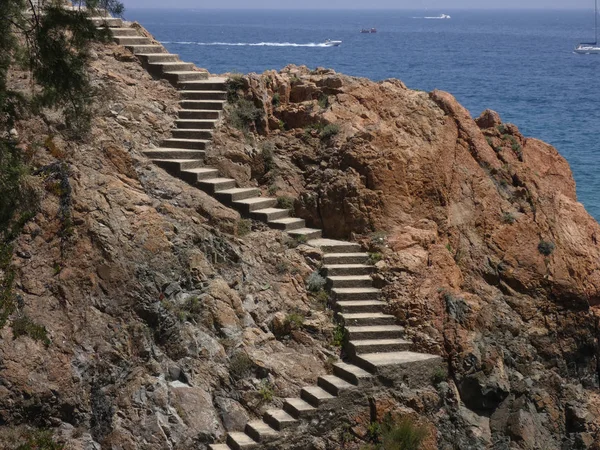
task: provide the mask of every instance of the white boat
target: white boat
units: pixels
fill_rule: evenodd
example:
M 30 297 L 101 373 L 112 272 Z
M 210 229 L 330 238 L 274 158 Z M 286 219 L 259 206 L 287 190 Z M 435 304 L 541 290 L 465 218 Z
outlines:
M 597 0 L 595 0 L 595 41 L 592 43 L 582 43 L 578 44 L 574 51 L 575 53 L 582 54 L 600 54 L 600 45 L 598 45 L 598 9 Z
M 451 16 L 446 14 L 442 14 L 438 16 L 435 16 L 425 17 L 425 19 L 451 19 Z
M 327 39 L 324 43 L 325 46 L 337 46 L 341 45 L 342 41 L 336 40 L 331 40 Z

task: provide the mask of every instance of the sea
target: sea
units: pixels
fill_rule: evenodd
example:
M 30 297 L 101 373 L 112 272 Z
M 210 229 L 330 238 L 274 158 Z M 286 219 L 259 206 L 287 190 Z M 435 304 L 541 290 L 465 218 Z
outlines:
M 344 74 L 378 80 L 393 78 L 401 79 L 408 87 L 428 91 L 438 88 L 451 93 L 476 117 L 487 108 L 497 111 L 504 121 L 516 124 L 524 135 L 539 138 L 555 146 L 570 164 L 576 181 L 578 198 L 594 218 L 600 222 L 600 55 L 578 55 L 572 51 L 577 43 L 594 41 L 594 10 L 289 10 L 129 9 L 125 14 L 125 19 L 138 21 L 172 52 L 179 54 L 182 60 L 193 63 L 216 74 L 228 72 L 250 73 L 282 68 L 289 64 L 331 68 Z M 322 44 L 327 39 L 343 41 L 339 47 L 327 47 Z M 376 33 L 360 34 L 362 28 L 376 28 Z M 449 14 L 451 19 L 437 19 L 442 14 Z

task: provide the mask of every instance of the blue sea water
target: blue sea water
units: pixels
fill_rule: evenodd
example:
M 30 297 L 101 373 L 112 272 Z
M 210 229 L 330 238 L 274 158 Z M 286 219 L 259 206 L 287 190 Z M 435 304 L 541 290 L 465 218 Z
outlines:
M 290 63 L 331 68 L 343 73 L 377 80 L 399 78 L 412 88 L 425 90 L 440 89 L 450 92 L 476 117 L 487 108 L 495 109 L 505 121 L 515 123 L 525 135 L 539 138 L 555 146 L 571 165 L 577 184 L 578 198 L 596 219 L 600 221 L 600 55 L 577 55 L 572 51 L 577 42 L 594 40 L 594 12 L 561 10 L 491 11 L 456 10 L 436 11 L 383 10 L 363 11 L 167 10 L 131 9 L 124 16 L 129 20 L 137 20 L 172 52 L 214 73 L 235 71 L 243 73 L 280 69 Z M 343 40 L 341 47 L 318 46 L 326 39 Z M 451 14 L 451 20 L 425 19 L 441 13 Z M 361 34 L 359 29 L 377 27 L 377 34 Z

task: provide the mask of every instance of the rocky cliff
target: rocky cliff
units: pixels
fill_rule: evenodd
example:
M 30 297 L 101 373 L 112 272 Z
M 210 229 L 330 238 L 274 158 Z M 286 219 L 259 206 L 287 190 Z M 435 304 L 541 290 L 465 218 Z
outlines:
M 331 237 L 356 239 L 369 248 L 390 307 L 420 350 L 445 356 L 448 372 L 430 392 L 417 396 L 404 392 L 384 392 L 365 407 L 365 416 L 341 417 L 338 426 L 315 435 L 306 448 L 359 448 L 369 435 L 369 422 L 387 410 L 410 415 L 430 426 L 429 448 L 600 449 L 596 314 L 600 291 L 599 226 L 576 200 L 575 186 L 567 163 L 551 146 L 524 136 L 489 110 L 475 121 L 448 93 L 410 91 L 398 80 L 375 82 L 343 76 L 329 70 L 289 67 L 282 71 L 244 77 L 231 88 L 234 101 L 209 153 L 209 162 L 242 184 L 258 186 L 285 201 L 295 197 L 295 212 Z M 173 123 L 177 97 L 171 85 L 151 78 L 127 50 L 111 45 L 96 48 L 92 75 L 99 92 L 92 134 L 85 143 L 64 139 L 59 117 L 52 111 L 22 120 L 16 128 L 22 150 L 38 170 L 27 180 L 41 200 L 17 242 L 12 262 L 18 310 L 0 333 L 0 443 L 14 449 L 36 429 L 51 428 L 56 440 L 80 449 L 200 448 L 243 426 L 248 419 L 322 375 L 340 355 L 331 343 L 334 323 L 322 300 L 306 292 L 305 279 L 318 266 L 311 248 L 291 242 L 281 233 L 244 219 L 209 196 L 162 171 L 141 156 L 141 150 L 163 138 Z M 14 73 L 13 86 L 28 87 L 27 74 Z

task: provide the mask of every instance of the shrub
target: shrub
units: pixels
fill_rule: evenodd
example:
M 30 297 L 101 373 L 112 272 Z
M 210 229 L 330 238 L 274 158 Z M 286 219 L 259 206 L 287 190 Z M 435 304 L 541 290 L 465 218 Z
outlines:
M 272 98 L 272 105 L 276 107 L 280 105 L 280 95 L 279 93 L 275 93 Z
M 231 357 L 229 366 L 230 376 L 235 380 L 240 380 L 246 378 L 250 376 L 254 373 L 254 363 L 246 353 L 240 350 Z
M 382 436 L 381 441 L 385 450 L 419 450 L 423 442 L 427 437 L 429 433 L 426 427 L 418 424 L 408 417 L 405 417 L 394 423 L 387 423 L 382 426 Z
M 513 214 L 509 212 L 504 212 L 502 218 L 503 223 L 508 224 L 513 224 L 515 221 L 516 220 Z
M 383 257 L 382 253 L 376 252 L 375 252 L 367 254 L 369 255 L 368 263 L 372 265 L 374 265 L 383 259 Z
M 233 74 L 226 80 L 227 101 L 231 103 L 236 103 L 239 99 L 239 91 L 245 89 L 245 82 L 243 76 L 240 74 Z
M 555 248 L 555 244 L 553 242 L 549 241 L 540 240 L 538 244 L 538 250 L 542 255 L 547 256 L 551 255 L 553 252 Z
M 259 390 L 259 393 L 261 397 L 262 402 L 270 402 L 273 400 L 274 396 L 274 390 L 273 386 L 269 381 L 265 380 L 261 383 Z
M 319 98 L 318 102 L 319 106 L 323 109 L 327 108 L 329 105 L 329 98 L 327 95 L 323 94 L 322 94 Z
M 275 167 L 274 160 L 274 151 L 275 147 L 273 143 L 269 142 L 265 142 L 262 147 L 262 156 L 265 172 L 269 172 L 271 170 Z
M 283 209 L 292 209 L 294 206 L 294 199 L 290 197 L 286 196 L 281 196 L 277 198 L 277 207 Z
M 324 289 L 320 289 L 314 296 L 315 299 L 319 304 L 326 305 L 329 303 L 329 293 Z
M 437 385 L 444 381 L 448 379 L 448 374 L 446 370 L 442 367 L 438 366 L 435 370 L 432 376 L 432 384 Z
M 328 124 L 321 131 L 319 136 L 321 140 L 328 140 L 335 136 L 339 133 L 340 129 L 339 125 L 335 124 Z
M 311 292 L 318 292 L 324 288 L 326 283 L 326 279 L 320 275 L 317 270 L 309 275 L 306 281 L 306 288 Z
M 54 441 L 52 433 L 50 430 L 37 430 L 26 433 L 25 442 L 21 443 L 15 450 L 63 450 L 65 446 Z
M 45 327 L 37 324 L 31 320 L 28 316 L 24 315 L 15 319 L 12 324 L 13 338 L 15 339 L 21 336 L 25 335 L 35 340 L 40 341 L 44 343 L 47 347 L 51 342 L 47 335 L 47 331 Z
M 275 267 L 277 273 L 282 275 L 283 274 L 288 273 L 290 269 L 289 264 L 285 261 L 281 261 L 277 263 Z
M 237 235 L 241 237 L 242 237 L 250 233 L 252 228 L 252 221 L 249 219 L 240 219 L 237 223 Z
M 334 328 L 332 339 L 332 345 L 337 347 L 341 347 L 344 343 L 346 339 L 347 335 L 347 332 L 345 327 L 339 324 Z
M 304 323 L 304 321 L 305 317 L 302 315 L 298 313 L 291 313 L 286 316 L 285 321 L 285 328 L 291 330 L 289 331 L 294 330 L 301 329 Z
M 506 129 L 505 125 L 501 124 L 500 125 L 496 125 L 498 126 L 496 127 L 499 132 L 504 135 L 506 133 Z
M 243 131 L 248 131 L 255 121 L 262 117 L 263 112 L 250 101 L 245 99 L 239 99 L 234 105 L 231 110 L 230 117 L 231 124 L 236 128 Z
M 269 196 L 275 196 L 278 190 L 278 187 L 274 184 L 272 184 L 268 187 L 267 192 Z

